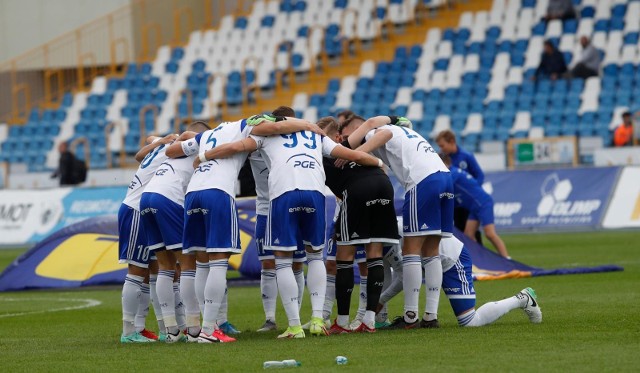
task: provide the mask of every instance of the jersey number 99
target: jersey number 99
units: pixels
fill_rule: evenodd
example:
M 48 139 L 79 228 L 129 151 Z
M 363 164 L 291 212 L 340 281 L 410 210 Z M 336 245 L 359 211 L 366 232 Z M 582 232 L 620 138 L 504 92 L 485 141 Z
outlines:
M 310 131 L 300 131 L 300 132 L 287 135 L 281 135 L 282 138 L 287 139 L 291 141 L 291 143 L 287 143 L 283 144 L 284 147 L 289 148 L 293 148 L 297 147 L 299 143 L 297 135 L 299 133 L 304 140 L 304 146 L 309 149 L 317 149 L 316 134 Z

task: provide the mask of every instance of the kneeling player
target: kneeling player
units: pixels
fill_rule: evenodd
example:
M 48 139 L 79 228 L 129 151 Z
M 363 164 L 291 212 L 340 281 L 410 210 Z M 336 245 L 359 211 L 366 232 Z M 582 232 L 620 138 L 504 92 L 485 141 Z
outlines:
M 494 322 L 508 312 L 518 308 L 523 309 L 532 323 L 540 323 L 542 319 L 542 313 L 537 301 L 536 291 L 529 287 L 524 289 L 514 296 L 499 301 L 487 303 L 475 310 L 476 294 L 473 284 L 471 256 L 462 242 L 455 237 L 451 237 L 440 242 L 440 252 L 443 274 L 442 287 L 458 320 L 459 326 L 484 326 Z M 402 289 L 389 287 L 381 296 L 378 309 L 382 309 L 385 304 Z M 423 319 L 421 327 L 429 327 L 428 323 Z M 396 271 L 396 275 L 402 276 L 401 272 Z

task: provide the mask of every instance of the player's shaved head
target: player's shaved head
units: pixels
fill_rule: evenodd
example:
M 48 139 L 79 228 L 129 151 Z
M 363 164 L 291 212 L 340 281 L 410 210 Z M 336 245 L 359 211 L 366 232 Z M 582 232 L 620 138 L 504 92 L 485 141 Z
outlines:
M 192 123 L 187 127 L 187 131 L 195 132 L 198 133 L 202 133 L 212 128 L 205 122 L 203 121 L 196 121 Z
M 355 114 L 348 117 L 342 122 L 341 123 L 339 127 L 339 133 L 342 135 L 345 131 L 345 129 L 349 129 L 347 136 L 363 123 L 367 120 L 366 119 L 358 115 L 355 115 Z
M 353 111 L 349 110 L 344 110 L 340 112 L 336 115 L 338 122 L 341 123 L 345 121 L 348 118 L 355 115 L 355 114 Z
M 296 116 L 295 112 L 291 107 L 283 106 L 279 106 L 279 107 L 274 110 L 273 109 L 272 115 L 280 117 L 292 117 L 292 118 Z

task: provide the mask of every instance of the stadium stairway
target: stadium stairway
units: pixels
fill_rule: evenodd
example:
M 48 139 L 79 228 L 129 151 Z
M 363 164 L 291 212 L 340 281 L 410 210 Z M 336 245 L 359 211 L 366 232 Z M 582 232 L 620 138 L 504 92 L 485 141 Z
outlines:
M 267 112 L 280 105 L 290 105 L 298 92 L 304 92 L 310 97 L 314 94 L 326 92 L 328 82 L 334 79 L 340 79 L 349 75 L 357 75 L 363 62 L 369 60 L 381 61 L 393 59 L 396 48 L 400 46 L 423 43 L 425 35 L 430 28 L 439 28 L 456 27 L 461 14 L 465 12 L 475 12 L 491 9 L 493 0 L 473 0 L 465 2 L 458 2 L 452 7 L 444 7 L 421 19 L 412 21 L 402 27 L 394 29 L 387 38 L 379 38 L 371 43 L 370 48 L 363 48 L 347 55 L 342 55 L 336 63 L 330 63 L 319 71 L 312 71 L 304 78 L 298 77 L 289 88 L 275 91 L 272 97 L 262 99 L 251 105 L 243 105 L 239 113 L 228 115 L 225 120 L 234 120 L 244 118 L 262 112 Z

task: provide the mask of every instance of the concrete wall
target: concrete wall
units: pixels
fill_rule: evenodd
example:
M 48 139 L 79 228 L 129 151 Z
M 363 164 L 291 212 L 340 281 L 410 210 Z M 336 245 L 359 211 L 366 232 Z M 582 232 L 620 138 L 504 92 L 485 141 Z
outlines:
M 4 61 L 15 57 L 29 50 L 39 46 L 64 33 L 71 31 L 90 21 L 113 11 L 132 2 L 130 0 L 7 0 L 0 0 L 0 61 Z

